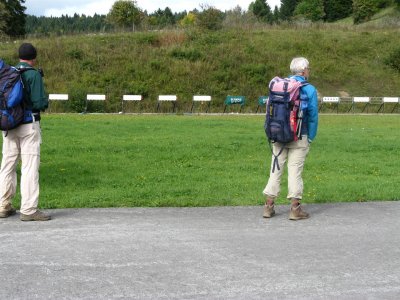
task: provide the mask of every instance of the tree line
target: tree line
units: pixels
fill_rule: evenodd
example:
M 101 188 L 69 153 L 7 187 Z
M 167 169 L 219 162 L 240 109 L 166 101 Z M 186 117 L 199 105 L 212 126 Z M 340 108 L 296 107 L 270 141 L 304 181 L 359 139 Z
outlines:
M 300 21 L 304 20 L 314 22 L 332 22 L 352 16 L 355 24 L 367 21 L 377 12 L 381 9 L 395 4 L 400 9 L 400 0 L 281 0 L 281 5 L 272 9 L 266 0 L 254 0 L 245 11 L 238 7 L 224 12 L 208 5 L 202 5 L 200 10 L 174 12 L 168 7 L 149 13 L 138 6 L 135 0 L 116 0 L 107 15 L 96 15 L 92 16 L 80 15 L 76 13 L 72 16 L 64 15 L 60 17 L 52 17 L 25 15 L 25 0 L 0 0 L 0 35 L 5 35 L 13 37 L 29 34 L 61 34 L 92 32 L 108 32 L 117 30 L 158 29 L 177 26 L 182 27 L 196 26 L 212 30 L 217 30 L 228 24 L 232 24 L 238 21 L 255 23 L 278 24 L 285 22 Z

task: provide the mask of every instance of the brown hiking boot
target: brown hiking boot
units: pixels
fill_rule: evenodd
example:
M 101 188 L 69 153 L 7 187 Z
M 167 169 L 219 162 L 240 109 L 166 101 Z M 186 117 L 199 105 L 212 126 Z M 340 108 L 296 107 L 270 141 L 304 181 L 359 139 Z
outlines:
M 305 219 L 309 218 L 309 214 L 307 212 L 303 211 L 300 204 L 299 205 L 295 207 L 293 206 L 291 206 L 289 217 L 290 220 L 296 220 Z
M 274 205 L 270 205 L 266 204 L 264 206 L 264 210 L 263 217 L 266 218 L 270 218 L 274 216 L 275 214 Z
M 0 218 L 6 218 L 8 217 L 16 214 L 16 209 L 12 207 L 12 205 L 11 204 L 7 204 L 5 208 L 0 209 Z
M 29 215 L 22 214 L 21 212 L 20 216 L 20 220 L 23 221 L 47 221 L 51 219 L 51 216 L 48 215 L 38 210 L 33 214 Z

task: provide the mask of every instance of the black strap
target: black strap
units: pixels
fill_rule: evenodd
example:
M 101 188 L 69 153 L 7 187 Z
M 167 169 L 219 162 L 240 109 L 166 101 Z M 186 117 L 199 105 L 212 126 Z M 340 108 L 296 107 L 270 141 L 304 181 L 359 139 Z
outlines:
M 285 94 L 288 90 L 288 84 L 290 84 L 286 81 L 285 81 L 284 85 L 283 89 L 284 87 L 284 89 Z
M 21 74 L 27 71 L 32 70 L 36 70 L 35 68 L 31 67 L 18 67 L 17 69 L 20 73 Z
M 272 90 L 275 83 L 275 81 L 272 81 L 270 84 L 269 89 Z
M 286 144 L 283 144 L 282 147 L 277 155 L 274 154 L 272 144 L 271 146 L 271 142 L 269 139 L 268 143 L 269 141 L 269 147 L 270 145 L 271 152 L 274 158 L 273 162 L 272 173 L 274 173 L 275 169 L 275 167 L 280 171 L 279 163 L 278 158 L 280 156 L 284 149 Z

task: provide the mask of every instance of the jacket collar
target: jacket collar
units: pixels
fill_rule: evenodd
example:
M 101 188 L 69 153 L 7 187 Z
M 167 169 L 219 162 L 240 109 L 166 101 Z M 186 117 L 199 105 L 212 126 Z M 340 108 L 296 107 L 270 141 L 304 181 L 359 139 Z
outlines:
M 290 76 L 289 77 L 289 78 L 293 78 L 298 81 L 300 82 L 304 82 L 307 81 L 305 77 L 304 76 L 296 75 L 292 75 Z
M 17 65 L 17 67 L 20 67 L 25 68 L 23 67 L 28 67 L 32 68 L 33 67 L 29 64 L 25 62 L 19 62 Z

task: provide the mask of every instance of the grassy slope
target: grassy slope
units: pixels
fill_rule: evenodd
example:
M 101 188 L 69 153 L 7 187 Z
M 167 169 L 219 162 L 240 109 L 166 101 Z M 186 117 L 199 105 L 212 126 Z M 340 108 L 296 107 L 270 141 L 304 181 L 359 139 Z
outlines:
M 374 28 L 385 27 L 398 27 L 400 23 L 400 11 L 394 6 L 393 6 L 382 9 L 373 16 L 372 16 L 371 20 L 355 26 L 355 28 L 376 27 Z M 352 17 L 348 17 L 337 21 L 336 24 L 349 25 L 353 25 L 354 22 Z
M 47 89 L 49 93 L 69 93 L 76 111 L 80 111 L 86 93 L 107 93 L 108 97 L 106 111 L 119 111 L 121 96 L 126 93 L 145 95 L 144 108 L 148 110 L 154 110 L 157 96 L 161 94 L 178 94 L 181 111 L 187 111 L 192 94 L 209 94 L 213 96 L 214 110 L 221 110 L 222 103 L 226 95 L 245 95 L 249 101 L 247 111 L 254 111 L 258 96 L 265 94 L 268 81 L 275 75 L 283 76 L 289 74 L 288 65 L 292 57 L 301 55 L 309 58 L 312 66 L 311 82 L 317 87 L 321 96 L 333 96 L 347 94 L 351 96 L 395 96 L 399 95 L 400 77 L 398 71 L 389 68 L 384 62 L 389 55 L 398 48 L 399 29 L 364 30 L 359 28 L 322 25 L 315 25 L 302 28 L 269 28 L 262 30 L 226 30 L 217 32 L 205 33 L 194 31 L 170 31 L 139 33 L 61 37 L 33 40 L 39 49 L 39 64 L 45 68 Z M 16 61 L 15 53 L 17 46 L 14 44 L 0 44 L 1 56 L 11 62 Z
M 388 26 L 392 25 L 395 26 L 395 25 L 399 26 L 400 22 L 400 10 L 395 7 L 389 7 L 381 10 L 372 17 L 370 21 L 365 24 L 368 25 L 384 25 Z

